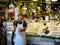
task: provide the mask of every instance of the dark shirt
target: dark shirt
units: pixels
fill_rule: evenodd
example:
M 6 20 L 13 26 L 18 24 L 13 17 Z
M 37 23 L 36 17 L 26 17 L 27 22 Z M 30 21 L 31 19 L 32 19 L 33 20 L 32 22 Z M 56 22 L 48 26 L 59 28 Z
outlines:
M 5 29 L 3 30 L 4 27 L 3 22 L 7 21 L 4 19 L 3 21 L 1 18 L 0 23 L 0 35 L 1 37 L 5 36 L 6 32 Z
M 16 25 L 17 28 L 17 24 L 22 24 L 22 21 L 17 21 L 13 23 L 15 24 L 13 25 Z M 27 24 L 24 20 L 23 23 L 23 27 L 27 27 Z
M 4 22 L 7 20 L 2 20 L 1 18 L 0 23 L 0 27 L 4 27 L 3 25 L 3 21 Z

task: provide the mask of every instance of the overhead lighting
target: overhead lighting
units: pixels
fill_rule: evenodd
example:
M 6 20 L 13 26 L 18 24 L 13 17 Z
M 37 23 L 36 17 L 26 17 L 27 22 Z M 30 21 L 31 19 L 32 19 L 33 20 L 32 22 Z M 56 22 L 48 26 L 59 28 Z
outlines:
M 27 10 L 27 8 L 25 7 L 21 8 L 24 10 Z
M 36 7 L 39 9 L 40 9 L 40 7 Z
M 20 5 L 23 5 L 21 2 Z
M 58 0 L 52 0 L 54 2 Z
M 48 1 L 50 0 L 45 0 Z
M 32 0 L 35 1 L 39 1 L 37 0 Z
M 9 6 L 9 8 L 15 8 L 15 7 L 12 2 Z

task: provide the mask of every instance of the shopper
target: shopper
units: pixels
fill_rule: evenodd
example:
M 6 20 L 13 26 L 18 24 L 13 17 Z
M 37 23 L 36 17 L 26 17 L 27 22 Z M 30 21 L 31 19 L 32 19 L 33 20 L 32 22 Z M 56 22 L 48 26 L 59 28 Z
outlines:
M 1 15 L 1 25 L 0 23 L 1 27 L 1 35 L 2 35 L 1 39 L 2 45 L 7 45 L 7 40 L 6 29 L 5 25 L 2 23 L 6 22 L 5 16 L 3 15 Z
M 2 26 L 1 19 L 1 14 L 0 17 L 0 45 L 1 45 L 2 33 L 2 27 L 1 24 Z
M 0 24 L 0 37 L 1 41 L 0 39 L 1 44 L 0 45 L 6 45 L 7 44 L 7 40 L 5 27 L 3 24 L 5 22 L 6 22 L 4 15 L 1 15 Z
M 21 14 L 19 14 L 18 17 L 18 21 L 17 21 L 15 26 L 16 26 L 15 36 L 14 41 L 15 44 L 13 45 L 26 45 L 25 41 L 26 43 L 26 37 L 25 32 L 27 25 L 27 24 L 24 19 L 24 16 Z M 25 39 L 24 40 L 24 38 L 25 38 Z

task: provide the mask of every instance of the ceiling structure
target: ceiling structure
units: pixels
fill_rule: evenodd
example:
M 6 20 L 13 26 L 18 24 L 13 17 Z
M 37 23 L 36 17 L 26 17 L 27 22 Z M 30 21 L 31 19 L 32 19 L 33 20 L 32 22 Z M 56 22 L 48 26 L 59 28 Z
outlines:
M 0 0 L 0 7 L 6 7 L 12 2 L 17 1 L 15 0 Z
M 9 0 L 0 0 L 0 7 L 6 7 L 7 3 L 8 5 Z
M 20 1 L 24 2 L 28 1 L 29 2 L 33 0 L 0 0 L 0 14 L 4 12 L 4 8 L 7 7 L 9 7 L 9 3 L 10 5 L 12 1 L 14 3 L 16 1 Z M 54 11 L 54 8 L 58 8 L 59 5 L 60 7 L 60 0 L 56 1 L 58 2 L 54 2 L 50 3 L 53 4 L 51 6 L 53 7 L 51 7 Z M 46 4 L 45 0 L 39 0 L 37 1 L 41 3 L 38 4 L 43 3 L 43 6 Z M 45 8 L 43 8 L 43 9 L 44 9 Z
M 6 7 L 11 2 L 17 1 L 17 0 L 0 0 L 0 7 Z M 53 2 L 53 4 L 60 4 L 60 0 L 58 0 L 57 2 Z M 26 0 L 20 0 L 20 1 L 26 1 Z M 42 2 L 46 0 L 42 0 Z M 30 0 L 27 0 L 27 1 L 30 1 Z M 38 1 L 41 1 L 41 0 Z M 18 0 L 19 1 L 19 0 Z

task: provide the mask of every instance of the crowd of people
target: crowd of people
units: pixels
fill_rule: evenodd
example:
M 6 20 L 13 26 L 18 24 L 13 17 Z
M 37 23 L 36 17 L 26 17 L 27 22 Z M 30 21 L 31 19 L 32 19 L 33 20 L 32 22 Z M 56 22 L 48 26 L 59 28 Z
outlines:
M 11 39 L 12 43 L 11 41 L 12 45 L 26 45 L 26 35 L 25 31 L 27 27 L 27 21 L 25 19 L 25 15 L 19 14 L 18 16 L 18 20 L 14 21 L 13 25 L 14 23 L 14 30 L 12 34 L 12 41 Z M 8 20 L 6 20 L 4 15 L 0 15 L 0 45 L 7 45 L 7 31 L 6 26 L 5 27 L 3 23 L 7 21 Z M 31 18 L 34 20 L 40 19 L 38 18 L 41 16 L 36 15 L 35 15 Z M 44 15 L 43 18 L 44 20 Z
M 21 14 L 18 15 L 18 21 L 17 19 L 14 23 L 14 32 L 12 34 L 12 38 L 11 42 L 12 40 L 12 45 L 25 45 L 26 43 L 26 34 L 25 36 L 26 33 L 25 32 L 27 25 L 26 21 L 24 20 L 24 16 Z M 6 25 L 5 27 L 3 23 L 6 22 L 5 17 L 4 15 L 0 15 L 0 45 L 7 45 L 7 34 Z

